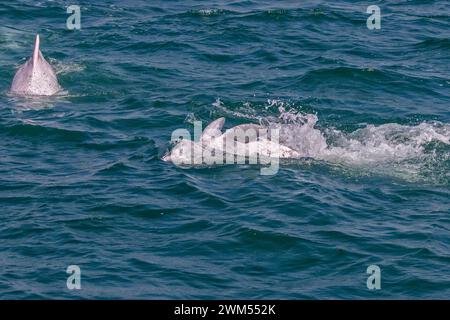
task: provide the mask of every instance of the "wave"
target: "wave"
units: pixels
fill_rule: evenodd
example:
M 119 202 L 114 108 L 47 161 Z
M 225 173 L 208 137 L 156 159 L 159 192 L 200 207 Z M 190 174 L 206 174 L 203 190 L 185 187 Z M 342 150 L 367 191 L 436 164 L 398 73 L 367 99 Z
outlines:
M 394 72 L 390 71 L 383 71 L 373 68 L 340 67 L 333 67 L 331 68 L 323 68 L 312 70 L 307 72 L 301 77 L 301 81 L 306 82 L 314 82 L 331 81 L 330 79 L 334 79 L 333 81 L 341 81 L 343 78 L 347 81 L 356 79 L 357 80 L 363 80 L 369 82 L 390 82 L 399 81 L 400 75 Z
M 196 10 L 189 10 L 187 14 L 191 16 L 216 16 L 225 14 L 230 13 L 232 13 L 232 11 L 221 9 L 200 9 Z
M 449 49 L 450 47 L 450 38 L 436 38 L 432 37 L 434 38 L 429 38 L 420 42 L 414 45 L 418 48 L 431 49 Z
M 195 9 L 175 15 L 181 17 L 185 16 L 190 17 L 215 17 L 222 16 L 235 18 L 239 19 L 268 22 L 273 21 L 278 21 L 297 20 L 308 21 L 316 23 L 329 23 L 335 21 L 343 21 L 354 24 L 364 22 L 366 17 L 363 15 L 358 16 L 355 12 L 348 12 L 325 6 L 297 8 L 299 7 L 289 7 L 277 8 L 269 6 L 270 7 L 256 9 L 251 7 L 247 8 L 236 8 L 232 9 L 212 8 Z
M 30 120 L 22 120 L 22 123 L 10 125 L 11 126 L 0 126 L 0 133 L 8 136 L 23 137 L 29 140 L 38 141 L 42 141 L 42 139 L 49 140 L 53 140 L 63 142 L 71 141 L 80 143 L 88 140 L 90 136 L 88 132 L 76 130 L 72 130 L 54 127 L 40 125 L 40 124 L 34 121 Z

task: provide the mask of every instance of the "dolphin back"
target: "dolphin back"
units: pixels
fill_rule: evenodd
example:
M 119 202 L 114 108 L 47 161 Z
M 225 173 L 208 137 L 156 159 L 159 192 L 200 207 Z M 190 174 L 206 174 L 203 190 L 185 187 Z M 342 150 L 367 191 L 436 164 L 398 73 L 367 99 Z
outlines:
M 39 46 L 39 34 L 36 38 L 34 50 L 32 57 L 24 64 L 19 68 L 14 77 L 11 87 L 11 93 L 22 95 L 46 95 L 44 96 L 52 95 L 61 90 L 61 88 L 58 82 L 56 74 L 50 64 L 46 61 L 41 52 Z

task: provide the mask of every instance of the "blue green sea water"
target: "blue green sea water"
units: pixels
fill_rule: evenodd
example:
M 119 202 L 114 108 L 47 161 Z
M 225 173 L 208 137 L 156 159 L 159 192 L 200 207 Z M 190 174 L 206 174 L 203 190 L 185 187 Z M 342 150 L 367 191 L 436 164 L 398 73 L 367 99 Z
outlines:
M 0 2 L 0 299 L 394 299 L 441 299 L 450 297 L 450 4 L 447 0 L 353 1 L 190 1 L 153 1 L 13 0 Z M 225 128 L 244 123 L 289 123 L 291 130 L 283 134 L 292 146 L 306 152 L 307 158 L 281 162 L 278 174 L 263 177 L 257 165 L 234 165 L 182 168 L 160 159 L 171 147 L 171 133 L 177 128 L 193 129 L 193 121 L 209 122 L 225 116 Z M 19 98 L 7 94 L 16 69 L 31 55 L 35 34 L 40 33 L 42 52 L 55 69 L 64 93 L 46 98 Z M 68 30 L 66 23 L 68 5 L 81 6 L 81 30 Z M 68 265 L 78 265 L 81 270 L 81 290 L 69 290 L 66 285 Z M 381 268 L 381 290 L 368 290 L 366 268 L 372 264 Z M 381 7 L 381 29 L 369 30 L 366 24 L 369 4 Z M 307 125 L 298 119 L 306 116 L 314 121 Z

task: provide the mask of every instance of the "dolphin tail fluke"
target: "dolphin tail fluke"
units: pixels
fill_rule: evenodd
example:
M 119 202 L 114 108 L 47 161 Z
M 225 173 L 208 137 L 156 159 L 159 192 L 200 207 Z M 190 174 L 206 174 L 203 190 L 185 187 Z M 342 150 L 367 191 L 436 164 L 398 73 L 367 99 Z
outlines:
M 33 53 L 33 60 L 32 58 L 33 67 L 37 62 L 39 57 L 40 47 L 40 43 L 39 34 L 36 35 L 34 50 Z

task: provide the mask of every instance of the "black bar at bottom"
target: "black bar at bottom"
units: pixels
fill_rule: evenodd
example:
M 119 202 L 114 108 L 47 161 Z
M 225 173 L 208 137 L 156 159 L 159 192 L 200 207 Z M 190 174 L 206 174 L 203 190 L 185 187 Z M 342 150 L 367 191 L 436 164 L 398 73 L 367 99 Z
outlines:
M 87 309 L 100 312 L 107 311 L 119 315 L 130 317 L 131 314 L 140 314 L 143 319 L 173 320 L 196 319 L 257 319 L 261 320 L 288 319 L 307 319 L 318 316 L 331 314 L 335 316 L 339 314 L 344 315 L 352 314 L 369 315 L 382 315 L 385 308 L 399 308 L 404 316 L 409 313 L 416 315 L 421 312 L 425 314 L 436 313 L 439 306 L 448 310 L 450 300 L 433 301 L 429 300 L 355 300 L 351 301 L 331 300 L 316 301 L 300 300 L 291 301 L 283 300 L 144 300 L 54 300 L 0 301 L 0 307 L 3 313 L 8 309 L 16 316 L 23 312 L 33 312 L 58 313 L 63 309 L 65 313 L 74 314 L 79 314 Z

